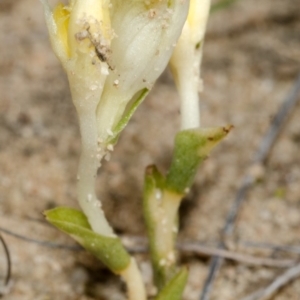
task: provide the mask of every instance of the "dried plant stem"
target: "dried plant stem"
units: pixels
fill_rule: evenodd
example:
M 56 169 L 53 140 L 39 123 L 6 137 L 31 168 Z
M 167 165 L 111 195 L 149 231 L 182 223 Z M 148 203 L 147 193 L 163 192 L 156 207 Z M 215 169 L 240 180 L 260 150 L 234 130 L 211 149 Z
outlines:
M 80 251 L 84 249 L 80 246 L 74 245 L 75 246 L 70 245 L 54 243 L 47 241 L 34 239 L 34 238 L 27 237 L 11 231 L 5 228 L 0 227 L 0 231 L 1 231 L 9 235 L 21 240 L 31 243 L 37 244 L 41 246 L 48 247 L 48 248 L 61 249 L 75 251 Z
M 265 288 L 261 289 L 250 295 L 242 299 L 243 300 L 266 300 L 271 298 L 278 290 L 291 281 L 299 277 L 300 275 L 300 264 L 298 264 L 294 266 L 285 271 L 284 273 L 279 275 L 270 285 Z
M 263 266 L 281 268 L 285 268 L 293 266 L 297 261 L 290 259 L 275 259 L 264 257 L 258 257 L 241 253 L 230 251 L 223 249 L 216 248 L 203 245 L 193 242 L 188 242 L 186 243 L 179 244 L 177 248 L 182 251 L 188 252 L 192 252 L 201 255 L 216 256 L 242 263 L 249 265 L 255 266 Z
M 187 241 L 189 242 L 183 242 L 177 243 L 176 249 L 184 253 L 188 252 L 203 256 L 216 256 L 231 260 L 240 263 L 251 265 L 272 267 L 273 268 L 286 268 L 296 264 L 296 260 L 288 259 L 276 259 L 254 256 L 213 247 L 197 242 Z M 33 243 L 50 248 L 74 251 L 81 251 L 85 250 L 81 246 L 61 244 L 38 240 L 21 235 L 1 227 L 0 230 L 1 231 L 9 235 L 27 242 Z M 133 254 L 142 253 L 146 253 L 148 250 L 147 239 L 141 237 L 124 236 L 122 241 L 129 253 Z M 276 249 L 300 254 L 300 251 L 292 246 L 278 246 L 277 244 Z

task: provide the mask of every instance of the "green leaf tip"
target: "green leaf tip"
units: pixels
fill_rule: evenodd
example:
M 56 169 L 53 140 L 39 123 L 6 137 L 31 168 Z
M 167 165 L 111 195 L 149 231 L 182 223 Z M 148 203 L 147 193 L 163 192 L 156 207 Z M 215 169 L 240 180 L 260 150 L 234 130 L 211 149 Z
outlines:
M 72 223 L 77 225 L 78 226 L 91 230 L 90 224 L 89 223 L 85 215 L 81 212 L 77 210 L 71 208 L 63 207 L 58 207 L 53 209 L 45 211 L 44 214 L 46 218 L 46 220 L 52 224 L 52 221 L 62 221 L 66 223 Z
M 165 286 L 161 291 L 157 297 L 156 296 L 155 300 L 181 300 L 184 289 L 185 288 L 188 277 L 188 271 L 186 267 L 183 267 Z
M 131 100 L 127 107 L 129 107 L 125 112 L 122 118 L 113 130 L 113 136 L 108 141 L 109 144 L 115 144 L 117 141 L 120 134 L 126 126 L 130 120 L 134 113 L 149 93 L 149 89 L 145 88 L 136 93 L 135 95 Z
M 128 267 L 130 263 L 130 257 L 129 255 L 123 246 L 119 238 L 100 235 L 92 231 L 87 219 L 83 213 L 75 209 L 63 207 L 60 207 L 44 212 L 47 221 L 73 238 L 89 252 L 91 253 L 104 263 L 109 269 L 115 273 L 119 273 Z
M 165 179 L 164 177 L 159 171 L 155 165 L 149 165 L 151 166 L 147 166 L 145 172 L 145 182 L 144 191 L 146 194 L 151 193 L 152 193 L 155 188 L 163 189 L 165 184 Z
M 209 128 L 200 128 L 185 130 L 178 133 L 175 138 L 175 147 L 172 161 L 170 169 L 166 179 L 166 188 L 180 194 L 185 194 L 185 192 L 192 184 L 199 165 L 209 154 L 212 149 L 230 132 L 233 127 L 234 126 L 230 125 L 225 127 Z

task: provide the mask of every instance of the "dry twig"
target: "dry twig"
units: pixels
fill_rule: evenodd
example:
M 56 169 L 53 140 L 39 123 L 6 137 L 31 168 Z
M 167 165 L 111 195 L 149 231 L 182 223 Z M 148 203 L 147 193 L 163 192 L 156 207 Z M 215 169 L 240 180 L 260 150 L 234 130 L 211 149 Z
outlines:
M 262 266 L 280 268 L 286 268 L 295 265 L 296 261 L 289 259 L 276 259 L 260 257 L 253 256 L 226 250 L 224 249 L 215 248 L 202 245 L 195 243 L 183 243 L 178 245 L 178 249 L 182 251 L 188 252 L 192 252 L 197 254 L 211 256 L 216 256 L 225 259 L 227 259 L 246 264 L 254 266 Z
M 77 251 L 82 250 L 82 247 L 78 246 L 71 246 L 63 244 L 59 244 L 46 241 L 42 241 L 31 238 L 29 238 L 11 231 L 4 228 L 0 227 L 0 231 L 1 231 L 9 235 L 22 240 L 33 243 L 50 248 L 64 249 L 69 250 Z
M 226 259 L 232 260 L 240 263 L 257 266 L 263 266 L 275 268 L 287 268 L 295 264 L 297 261 L 290 259 L 275 259 L 262 257 L 258 257 L 235 252 L 217 248 L 205 245 L 198 242 L 190 242 L 181 242 L 177 244 L 177 250 L 184 252 L 191 252 L 198 255 L 207 256 L 217 256 Z M 66 250 L 77 251 L 83 250 L 81 246 L 71 245 L 59 244 L 46 241 L 42 241 L 31 238 L 29 238 L 0 227 L 0 231 L 24 241 L 33 243 L 50 248 L 62 249 Z M 135 254 L 140 253 L 144 253 L 148 251 L 148 246 L 146 238 L 141 237 L 123 236 L 122 241 L 124 245 L 130 253 Z
M 242 299 L 243 300 L 266 300 L 273 296 L 278 290 L 291 281 L 295 279 L 300 276 L 300 264 L 297 264 L 297 265 L 290 268 L 276 278 L 270 285 L 265 288 L 261 289 L 250 295 Z
M 264 249 L 271 250 L 274 252 L 285 252 L 289 253 L 300 254 L 300 245 L 280 245 L 269 243 L 259 243 L 247 241 L 239 241 L 239 244 L 245 247 L 252 248 Z

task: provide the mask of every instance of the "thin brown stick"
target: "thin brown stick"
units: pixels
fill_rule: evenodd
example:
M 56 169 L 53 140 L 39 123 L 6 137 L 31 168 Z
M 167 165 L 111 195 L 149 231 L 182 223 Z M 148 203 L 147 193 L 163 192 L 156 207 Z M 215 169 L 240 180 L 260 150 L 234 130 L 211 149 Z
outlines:
M 300 254 L 300 245 L 283 245 L 268 243 L 262 243 L 246 241 L 239 241 L 238 244 L 244 247 L 250 248 L 254 248 L 261 249 L 271 250 L 275 252 L 285 252 L 289 253 Z
M 48 241 L 43 241 L 30 238 L 27 237 L 11 231 L 7 229 L 0 227 L 0 231 L 9 235 L 27 242 L 33 243 L 50 248 L 64 249 L 68 250 L 77 251 L 81 251 L 83 248 L 79 246 L 74 245 L 70 246 L 69 245 L 53 243 Z
M 224 249 L 210 247 L 194 243 L 185 243 L 178 245 L 178 249 L 182 251 L 188 252 L 192 252 L 197 254 L 211 256 L 216 256 L 225 259 L 227 259 L 246 264 L 254 266 L 262 266 L 280 268 L 287 268 L 296 265 L 297 261 L 289 259 L 276 259 L 260 257 L 253 256 L 226 250 Z
M 297 262 L 295 260 L 287 259 L 276 259 L 252 256 L 223 249 L 216 248 L 202 244 L 198 242 L 190 242 L 182 242 L 177 244 L 177 250 L 184 252 L 191 252 L 198 255 L 213 256 L 217 256 L 226 259 L 232 260 L 241 263 L 256 266 L 263 266 L 277 268 L 287 268 L 295 264 Z M 16 233 L 0 227 L 0 231 L 2 231 L 9 235 L 27 242 L 33 243 L 50 248 L 62 249 L 74 251 L 79 251 L 84 249 L 79 246 L 71 246 L 62 244 L 58 244 L 47 241 L 42 241 L 26 237 Z M 130 253 L 135 254 L 140 253 L 144 253 L 148 251 L 148 246 L 146 238 L 140 237 L 124 236 L 122 239 L 124 245 Z
M 286 121 L 288 116 L 299 101 L 300 85 L 300 74 L 299 74 L 292 88 L 280 107 L 273 120 L 267 132 L 263 137 L 258 149 L 254 155 L 251 165 L 260 164 L 265 163 L 283 127 L 283 125 Z M 243 179 L 240 187 L 237 192 L 235 199 L 229 211 L 222 231 L 224 236 L 228 236 L 232 234 L 237 217 L 241 207 L 245 200 L 248 191 L 255 181 L 254 177 L 250 174 L 246 174 Z M 210 293 L 216 276 L 221 267 L 223 260 L 221 257 L 216 256 L 212 258 L 208 275 L 205 282 L 204 287 L 200 296 L 200 300 L 210 300 Z M 221 241 L 220 248 L 225 248 L 224 244 Z
M 198 242 L 188 241 L 182 241 L 177 243 L 176 247 L 179 251 L 184 252 L 190 252 L 197 255 L 206 256 L 217 256 L 226 259 L 235 261 L 241 263 L 254 266 L 263 266 L 277 268 L 288 268 L 296 264 L 298 260 L 286 259 L 275 259 L 264 257 L 258 257 L 232 251 L 217 248 L 203 244 Z M 147 252 L 148 248 L 147 240 L 141 237 L 123 236 L 122 241 L 125 246 L 130 253 L 143 253 Z
M 300 263 L 295 266 L 290 268 L 276 278 L 270 285 L 265 288 L 261 289 L 250 295 L 242 299 L 243 300 L 266 300 L 275 295 L 277 291 L 290 282 L 295 279 L 299 277 L 300 277 Z

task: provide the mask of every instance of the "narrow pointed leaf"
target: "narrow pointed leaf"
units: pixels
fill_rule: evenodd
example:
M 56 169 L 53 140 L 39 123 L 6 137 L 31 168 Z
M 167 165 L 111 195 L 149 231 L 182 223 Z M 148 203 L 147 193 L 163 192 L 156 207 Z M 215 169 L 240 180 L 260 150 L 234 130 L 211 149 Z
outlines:
M 171 167 L 166 179 L 166 188 L 177 193 L 184 194 L 186 189 L 190 187 L 193 182 L 195 176 L 199 165 L 209 154 L 212 149 L 228 134 L 232 127 L 231 125 L 226 127 L 212 128 L 206 128 L 204 129 L 200 128 L 181 131 L 176 135 L 175 142 L 175 147 Z
M 159 294 L 155 299 L 156 300 L 180 300 L 182 299 L 182 295 L 187 281 L 188 276 L 188 272 L 186 268 L 184 267 L 170 280 Z
M 73 238 L 89 252 L 96 256 L 100 260 L 111 270 L 116 273 L 118 273 L 126 268 L 130 262 L 130 257 L 124 248 L 119 238 L 100 235 L 92 231 L 87 219 L 83 213 L 77 210 L 63 207 L 59 207 L 45 212 L 46 219 L 53 225 Z
M 129 103 L 129 108 L 124 114 L 122 118 L 116 126 L 113 131 L 113 135 L 111 139 L 107 142 L 113 144 L 117 142 L 120 132 L 121 133 L 128 123 L 136 110 L 146 97 L 149 92 L 149 90 L 145 88 L 144 88 L 135 95 L 132 100 L 131 99 L 132 104 Z

